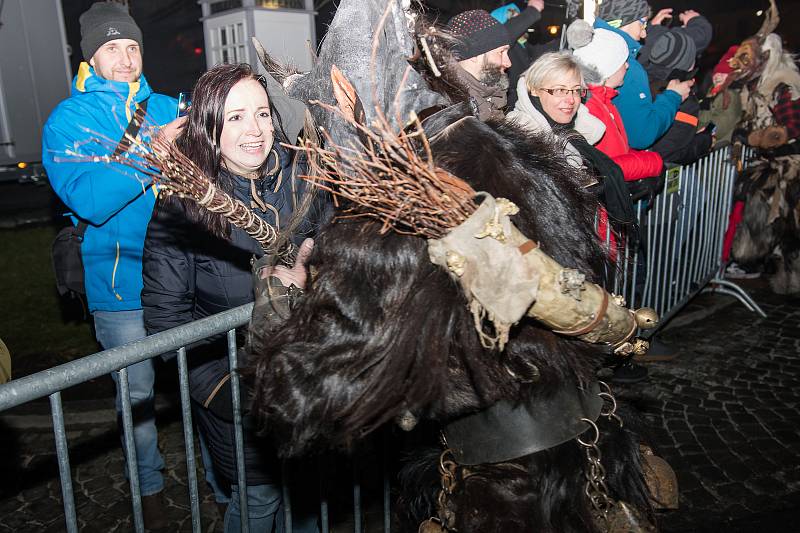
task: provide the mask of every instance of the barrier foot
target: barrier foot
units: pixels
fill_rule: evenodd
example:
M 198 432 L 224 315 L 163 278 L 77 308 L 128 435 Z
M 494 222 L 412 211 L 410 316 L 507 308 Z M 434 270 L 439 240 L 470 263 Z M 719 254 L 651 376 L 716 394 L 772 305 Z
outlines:
M 766 313 L 759 306 L 743 289 L 733 282 L 719 278 L 714 278 L 708 284 L 716 286 L 704 288 L 701 292 L 711 292 L 724 294 L 732 296 L 736 298 L 749 310 L 756 313 L 763 318 L 767 317 Z

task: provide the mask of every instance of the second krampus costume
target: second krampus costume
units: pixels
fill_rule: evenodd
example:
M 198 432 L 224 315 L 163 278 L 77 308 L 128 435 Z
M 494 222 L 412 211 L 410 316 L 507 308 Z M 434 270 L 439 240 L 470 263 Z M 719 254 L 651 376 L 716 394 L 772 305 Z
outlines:
M 780 36 L 771 32 L 779 23 L 777 8 L 773 0 L 761 30 L 740 45 L 730 63 L 733 70 L 726 83 L 741 87 L 743 114 L 739 132 L 734 134 L 734 141 L 742 142 L 755 149 L 756 157 L 737 182 L 737 198 L 744 203 L 743 218 L 736 231 L 732 251 L 733 258 L 741 264 L 751 265 L 769 260 L 770 284 L 775 292 L 785 294 L 800 292 L 800 141 L 800 73 L 791 55 L 783 49 Z

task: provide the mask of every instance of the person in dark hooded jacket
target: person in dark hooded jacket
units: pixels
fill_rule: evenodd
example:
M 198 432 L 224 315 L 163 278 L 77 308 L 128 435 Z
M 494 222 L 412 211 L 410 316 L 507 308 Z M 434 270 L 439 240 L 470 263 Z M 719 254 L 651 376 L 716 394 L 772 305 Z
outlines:
M 669 28 L 662 26 L 653 26 L 648 37 L 648 43 L 642 51 L 643 64 L 650 80 L 651 93 L 655 96 L 662 93 L 671 79 L 688 80 L 694 78 L 696 58 L 710 42 L 712 35 L 712 27 L 706 18 L 692 11 L 680 14 L 685 25 L 681 27 Z M 689 165 L 708 153 L 713 143 L 713 131 L 709 129 L 698 130 L 700 106 L 694 87 L 679 108 L 672 125 L 654 144 L 650 149 L 660 154 L 665 161 L 682 165 Z
M 295 269 L 301 269 L 313 243 L 310 239 L 325 213 L 317 201 L 305 215 L 296 216 L 295 210 L 304 198 L 303 165 L 293 161 L 293 153 L 279 145 L 288 139 L 282 133 L 281 117 L 275 105 L 280 95 L 268 93 L 263 78 L 257 77 L 249 65 L 223 65 L 212 68 L 197 81 L 186 128 L 176 140 L 177 147 L 211 178 L 215 186 L 248 205 L 257 216 L 283 232 L 292 233 L 295 246 L 300 246 Z M 161 195 L 147 230 L 144 248 L 142 301 L 147 334 L 159 332 L 255 301 L 251 261 L 265 254 L 259 243 L 239 227 L 234 227 L 220 214 L 202 209 L 191 201 Z M 231 500 L 225 515 L 225 532 L 239 531 L 241 522 L 235 451 L 229 368 L 225 337 L 219 337 L 189 348 L 189 385 L 194 417 L 207 444 L 216 474 L 231 484 Z M 248 426 L 249 416 L 243 417 L 249 530 L 253 531 L 283 531 L 282 499 L 276 454 Z M 291 270 L 275 266 L 272 275 L 280 278 Z

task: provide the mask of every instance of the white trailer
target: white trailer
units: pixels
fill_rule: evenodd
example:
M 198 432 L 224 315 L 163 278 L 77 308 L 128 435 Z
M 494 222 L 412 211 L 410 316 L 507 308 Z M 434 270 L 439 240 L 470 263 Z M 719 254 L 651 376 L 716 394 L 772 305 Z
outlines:
M 44 123 L 55 106 L 70 94 L 71 74 L 61 0 L 0 0 L 0 181 L 41 176 L 41 136 Z
M 310 71 L 312 64 L 312 50 L 316 49 L 314 0 L 198 0 L 202 8 L 207 68 L 222 63 L 245 62 L 258 69 L 260 65 L 250 39 L 254 36 L 259 39 L 271 56 L 280 62 L 291 64 L 302 71 Z

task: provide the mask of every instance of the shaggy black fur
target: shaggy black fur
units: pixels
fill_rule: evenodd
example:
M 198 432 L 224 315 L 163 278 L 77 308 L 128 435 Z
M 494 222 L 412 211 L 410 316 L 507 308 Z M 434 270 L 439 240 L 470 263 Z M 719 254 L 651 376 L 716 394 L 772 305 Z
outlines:
M 420 416 L 444 422 L 481 409 L 503 398 L 519 402 L 530 396 L 546 396 L 563 386 L 576 386 L 591 380 L 602 353 L 595 346 L 556 335 L 527 318 L 514 329 L 504 353 L 482 349 L 461 291 L 444 270 L 430 263 L 424 239 L 394 234 L 379 235 L 375 222 L 338 221 L 320 233 L 310 265 L 315 274 L 314 283 L 285 326 L 273 335 L 262 335 L 255 349 L 255 395 L 253 404 L 284 456 L 294 456 L 333 447 L 345 447 L 407 409 Z M 455 108 L 433 117 L 427 125 L 436 164 L 467 180 L 475 188 L 512 200 L 522 211 L 513 220 L 524 234 L 540 242 L 544 250 L 564 266 L 579 269 L 596 280 L 606 265 L 591 224 L 597 201 L 580 186 L 581 177 L 571 173 L 559 147 L 504 122 L 485 124 Z M 488 465 L 474 468 L 454 501 L 458 514 L 460 532 L 527 531 L 594 531 L 582 491 L 585 460 L 576 442 L 569 443 L 517 460 L 516 467 Z M 641 508 L 648 508 L 639 463 L 637 440 L 630 434 L 611 427 L 604 431 L 603 456 L 613 494 Z M 525 385 L 512 378 L 505 365 L 513 369 L 532 364 L 538 367 L 542 377 L 535 385 Z M 437 488 L 436 456 L 421 458 L 431 490 Z M 410 532 L 435 510 L 424 504 L 405 524 Z

